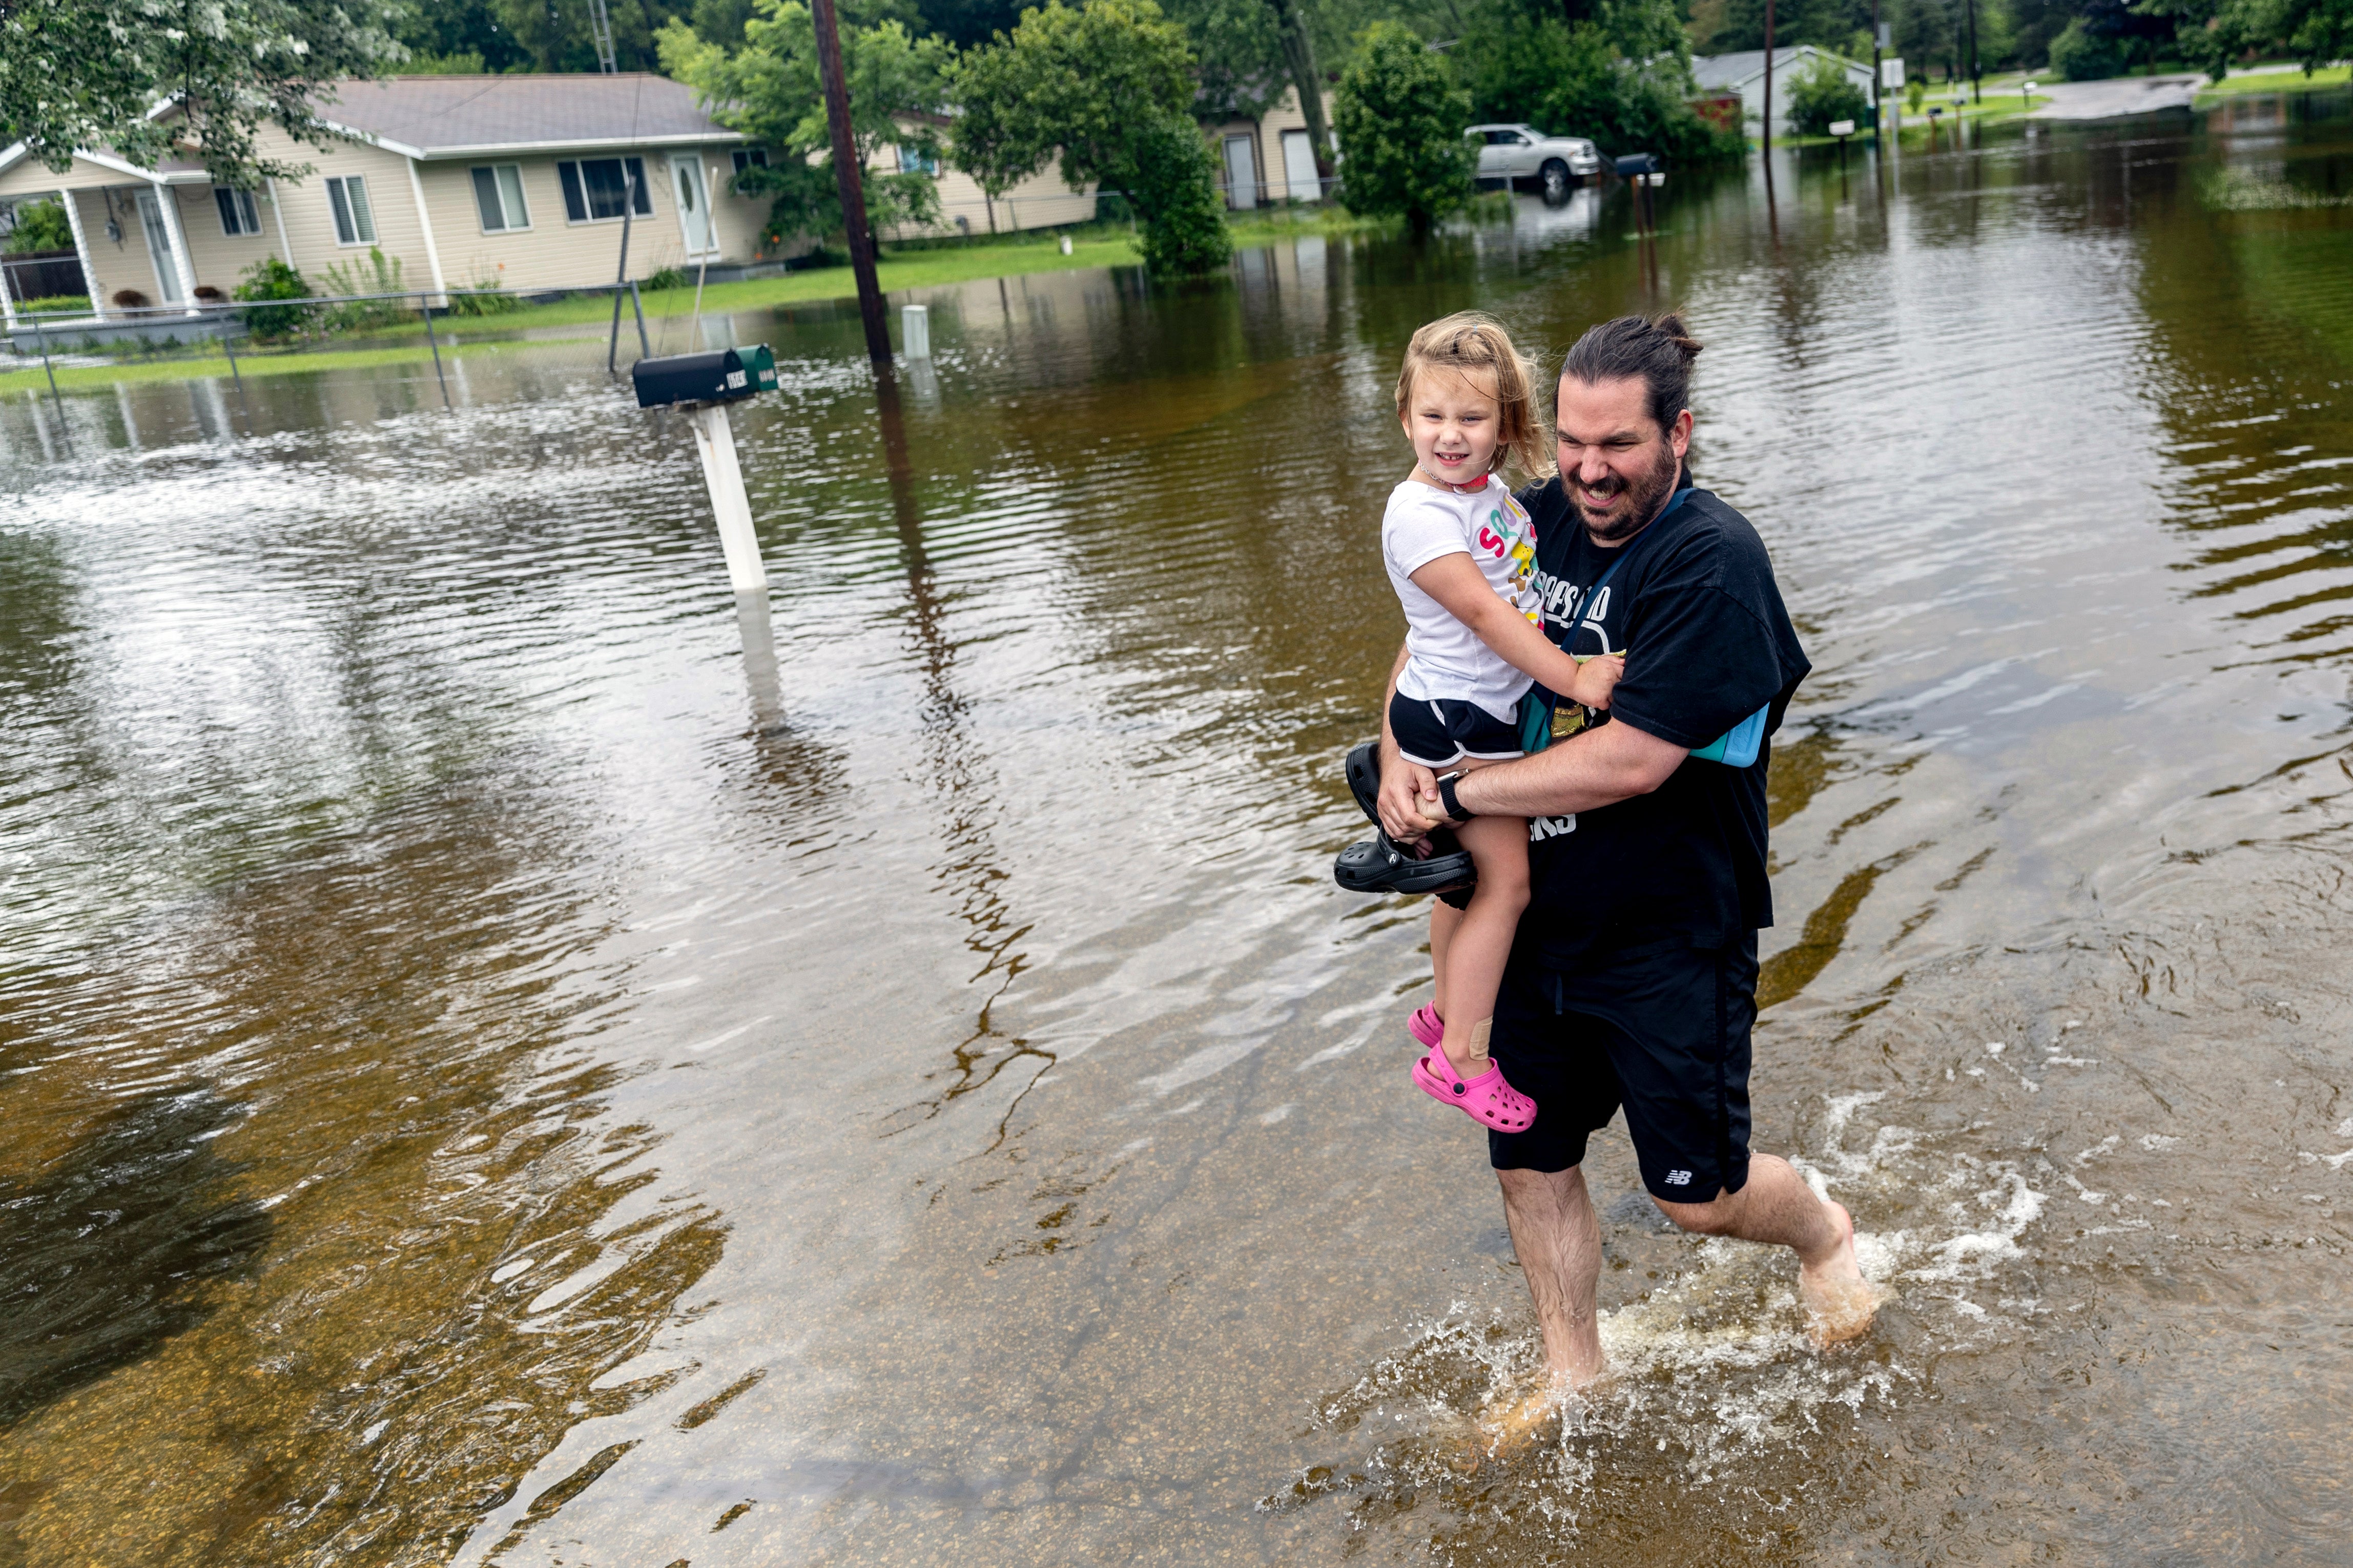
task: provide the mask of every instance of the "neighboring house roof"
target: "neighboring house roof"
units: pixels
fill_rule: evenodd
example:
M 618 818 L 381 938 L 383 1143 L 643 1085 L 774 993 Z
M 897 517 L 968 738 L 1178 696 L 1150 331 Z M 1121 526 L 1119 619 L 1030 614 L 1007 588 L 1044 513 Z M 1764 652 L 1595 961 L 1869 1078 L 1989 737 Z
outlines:
M 398 152 L 422 158 L 622 145 L 707 143 L 744 140 L 711 119 L 686 85 L 648 73 L 403 77 L 337 83 L 335 100 L 321 105 L 322 117 Z
M 1758 49 L 1694 58 L 1691 64 L 1694 81 L 1704 90 L 1736 89 L 1764 76 L 1765 51 Z M 1860 70 L 1868 76 L 1869 67 L 1811 45 L 1798 45 L 1774 50 L 1774 68 L 1777 76 L 1813 58 L 1830 58 L 1848 70 Z
M 702 145 L 746 140 L 716 123 L 698 104 L 691 88 L 649 73 L 579 75 L 417 76 L 338 82 L 335 100 L 320 106 L 323 120 L 396 153 L 422 159 L 652 145 Z M 144 180 L 174 184 L 209 183 L 201 163 L 177 152 L 165 155 L 153 172 L 142 170 L 104 149 L 84 149 L 76 156 Z M 0 152 L 0 173 L 22 161 L 28 150 L 21 142 Z M 176 110 L 168 100 L 151 110 L 151 118 Z

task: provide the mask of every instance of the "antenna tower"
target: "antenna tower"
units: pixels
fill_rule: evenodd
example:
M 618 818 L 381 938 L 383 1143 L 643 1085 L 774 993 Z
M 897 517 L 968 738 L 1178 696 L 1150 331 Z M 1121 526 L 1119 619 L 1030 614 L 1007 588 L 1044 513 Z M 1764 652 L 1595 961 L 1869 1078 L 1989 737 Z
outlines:
M 589 19 L 593 40 L 596 49 L 602 73 L 617 74 L 617 58 L 606 0 L 588 0 Z

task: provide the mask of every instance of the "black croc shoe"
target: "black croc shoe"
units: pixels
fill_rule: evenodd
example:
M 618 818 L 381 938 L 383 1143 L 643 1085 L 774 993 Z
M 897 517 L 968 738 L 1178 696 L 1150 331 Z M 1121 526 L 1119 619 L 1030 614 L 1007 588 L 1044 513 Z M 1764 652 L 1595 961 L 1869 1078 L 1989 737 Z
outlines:
M 1379 780 L 1377 742 L 1366 742 L 1352 750 L 1345 760 L 1345 773 L 1351 793 L 1366 816 L 1377 826 L 1377 837 L 1350 846 L 1335 860 L 1334 873 L 1339 886 L 1360 892 L 1431 893 L 1472 886 L 1476 880 L 1472 857 L 1443 829 L 1430 836 L 1430 855 L 1419 858 L 1378 830 L 1377 800 Z
M 1338 885 L 1357 892 L 1417 894 L 1434 893 L 1471 886 L 1475 880 L 1475 868 L 1470 853 L 1458 849 L 1418 858 L 1377 829 L 1374 838 L 1349 846 L 1336 857 L 1333 871 Z

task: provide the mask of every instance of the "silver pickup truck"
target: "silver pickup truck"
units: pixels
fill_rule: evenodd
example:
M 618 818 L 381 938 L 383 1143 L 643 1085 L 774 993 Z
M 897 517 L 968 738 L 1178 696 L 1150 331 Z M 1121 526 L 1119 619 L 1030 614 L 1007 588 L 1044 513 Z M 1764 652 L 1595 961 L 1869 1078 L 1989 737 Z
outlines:
M 1573 184 L 1600 173 L 1604 163 L 1594 142 L 1581 138 L 1547 135 L 1525 123 L 1499 123 L 1470 126 L 1464 134 L 1479 145 L 1476 176 L 1481 182 L 1496 181 L 1509 186 L 1524 179 L 1540 180 L 1547 195 L 1563 195 Z

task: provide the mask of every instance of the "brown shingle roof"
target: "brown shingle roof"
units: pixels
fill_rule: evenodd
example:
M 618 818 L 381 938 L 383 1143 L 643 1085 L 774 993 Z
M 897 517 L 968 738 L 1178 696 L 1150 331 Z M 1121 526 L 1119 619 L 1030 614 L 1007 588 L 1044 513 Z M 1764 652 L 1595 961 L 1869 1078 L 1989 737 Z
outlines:
M 395 77 L 377 81 L 339 82 L 336 101 L 321 106 L 324 119 L 431 157 L 505 148 L 617 145 L 659 142 L 733 142 L 739 134 L 721 127 L 700 108 L 691 88 L 648 73 Z

